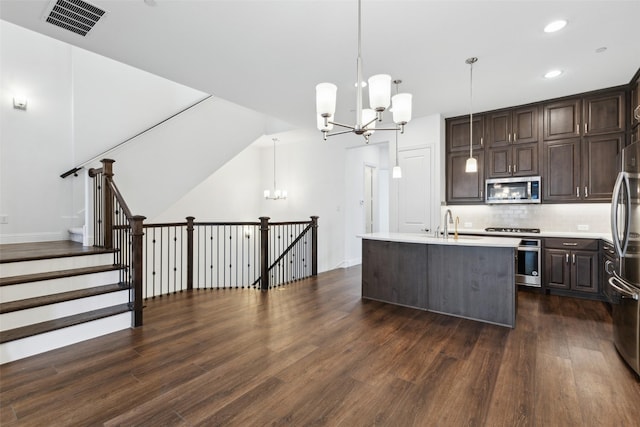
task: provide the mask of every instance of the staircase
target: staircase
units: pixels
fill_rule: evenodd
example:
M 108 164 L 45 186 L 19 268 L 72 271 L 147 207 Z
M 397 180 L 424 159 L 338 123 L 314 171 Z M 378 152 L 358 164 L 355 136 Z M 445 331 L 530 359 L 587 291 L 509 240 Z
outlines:
M 129 304 L 129 285 L 120 283 L 120 273 L 124 267 L 113 264 L 114 251 L 84 246 L 80 243 L 68 241 L 0 245 L 0 364 L 6 363 L 127 328 L 131 327 L 131 316 Z

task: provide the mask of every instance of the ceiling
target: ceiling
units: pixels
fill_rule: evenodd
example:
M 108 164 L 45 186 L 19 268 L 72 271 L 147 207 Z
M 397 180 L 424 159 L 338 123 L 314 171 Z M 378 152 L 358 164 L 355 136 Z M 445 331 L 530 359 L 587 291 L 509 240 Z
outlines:
M 469 66 L 465 64 L 466 57 L 477 56 L 479 60 L 474 67 L 474 108 L 476 112 L 517 105 L 628 83 L 640 65 L 640 44 L 637 32 L 640 14 L 640 0 L 575 1 L 496 1 L 362 0 L 362 50 L 364 77 L 383 72 L 403 81 L 400 90 L 413 93 L 414 117 L 440 113 L 446 117 L 467 114 L 469 110 Z M 357 1 L 351 0 L 89 0 L 95 5 L 107 10 L 107 14 L 85 38 L 47 23 L 42 19 L 48 0 L 0 0 L 0 18 L 13 23 L 261 112 L 298 127 L 315 127 L 315 85 L 326 80 L 338 85 L 337 121 L 354 122 L 357 39 Z M 552 34 L 543 33 L 543 26 L 558 17 L 568 20 L 567 28 Z M 552 81 L 542 77 L 550 68 L 562 68 L 565 74 Z M 603 53 L 595 52 L 600 47 L 607 47 Z

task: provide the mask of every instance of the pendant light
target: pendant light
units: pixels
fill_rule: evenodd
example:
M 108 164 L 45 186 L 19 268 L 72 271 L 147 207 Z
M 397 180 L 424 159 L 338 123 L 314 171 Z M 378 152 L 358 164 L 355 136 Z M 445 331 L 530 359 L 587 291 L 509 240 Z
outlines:
M 276 142 L 279 140 L 276 138 L 272 138 L 273 142 L 273 195 L 270 190 L 264 190 L 263 194 L 265 199 L 276 200 L 287 199 L 287 191 L 278 189 L 276 185 Z
M 395 134 L 395 165 L 392 170 L 392 178 L 397 179 L 402 178 L 402 173 L 401 169 L 399 165 L 398 144 L 398 129 L 396 129 Z M 397 79 L 392 82 L 396 85 L 396 95 L 398 95 L 398 88 L 400 83 L 402 83 L 402 80 Z M 394 110 L 395 113 L 395 109 Z
M 476 173 L 478 170 L 477 160 L 473 156 L 473 90 L 473 64 L 479 59 L 476 57 L 471 57 L 466 60 L 465 63 L 470 65 L 470 117 L 469 121 L 470 133 L 470 153 L 469 157 L 466 162 L 465 172 L 470 173 Z

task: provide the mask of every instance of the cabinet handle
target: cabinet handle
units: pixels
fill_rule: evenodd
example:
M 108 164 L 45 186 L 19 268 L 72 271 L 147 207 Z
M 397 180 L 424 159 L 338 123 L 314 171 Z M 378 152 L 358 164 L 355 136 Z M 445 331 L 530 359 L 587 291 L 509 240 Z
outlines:
M 483 190 L 481 190 L 480 193 L 480 198 L 483 199 Z
M 511 173 L 511 165 L 508 165 L 508 173 Z
M 563 242 L 562 245 L 565 246 L 576 246 L 579 244 L 575 242 Z
M 587 134 L 588 130 L 588 125 L 586 122 L 584 125 L 584 133 Z
M 575 264 L 576 264 L 576 255 L 574 254 L 572 254 L 572 263 Z
M 580 134 L 579 125 L 578 123 L 576 126 L 576 134 Z
M 510 132 L 508 135 L 508 142 L 511 143 L 512 141 L 512 135 Z
M 565 255 L 567 265 L 569 262 L 569 254 L 568 253 L 566 254 Z
M 588 198 L 588 189 L 586 185 L 584 188 L 584 197 L 587 198 Z
M 578 198 L 580 197 L 579 188 L 580 187 L 576 187 L 576 197 Z
M 513 172 L 516 173 L 517 171 L 517 167 L 514 163 L 513 168 Z
M 517 140 L 517 134 L 515 131 L 513 134 L 513 142 L 515 143 Z
M 480 142 L 480 146 L 483 147 L 483 137 L 481 137 Z

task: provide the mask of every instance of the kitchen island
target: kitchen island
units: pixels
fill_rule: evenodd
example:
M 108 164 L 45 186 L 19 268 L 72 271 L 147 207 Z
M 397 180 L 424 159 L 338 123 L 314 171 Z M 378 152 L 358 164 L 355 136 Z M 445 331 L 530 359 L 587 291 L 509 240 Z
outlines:
M 362 298 L 370 299 L 514 328 L 517 302 L 517 289 L 515 283 L 515 260 L 520 239 L 504 237 L 460 236 L 457 240 L 452 236 L 447 239 L 431 237 L 419 234 L 389 233 L 372 233 L 358 236 L 362 238 Z

